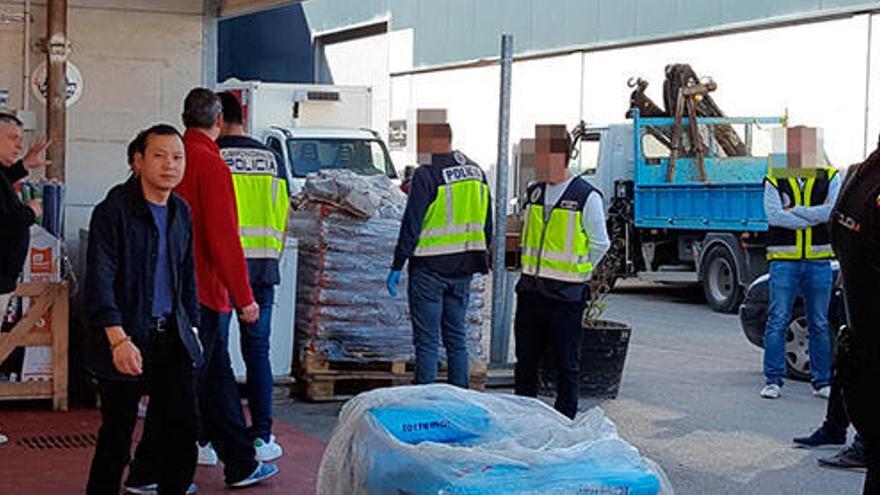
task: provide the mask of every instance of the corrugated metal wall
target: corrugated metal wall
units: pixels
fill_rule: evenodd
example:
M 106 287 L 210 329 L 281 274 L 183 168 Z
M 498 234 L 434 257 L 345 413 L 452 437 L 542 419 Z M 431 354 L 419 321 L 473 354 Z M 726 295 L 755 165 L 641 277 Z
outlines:
M 318 34 L 390 18 L 390 30 L 413 28 L 415 32 L 414 63 L 415 67 L 426 67 L 496 56 L 499 49 L 499 37 L 502 32 L 513 33 L 517 54 L 541 52 L 568 47 L 586 47 L 672 37 L 744 26 L 778 23 L 792 19 L 820 17 L 868 9 L 880 9 L 880 2 L 859 0 L 358 0 L 310 0 L 302 4 L 312 32 Z

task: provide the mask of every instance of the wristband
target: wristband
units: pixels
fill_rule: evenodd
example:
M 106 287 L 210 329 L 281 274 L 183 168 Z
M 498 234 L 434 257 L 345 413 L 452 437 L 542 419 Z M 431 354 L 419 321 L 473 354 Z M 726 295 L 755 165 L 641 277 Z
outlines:
M 127 342 L 131 342 L 131 337 L 127 335 L 126 336 L 110 346 L 111 353 L 113 351 L 120 346 Z

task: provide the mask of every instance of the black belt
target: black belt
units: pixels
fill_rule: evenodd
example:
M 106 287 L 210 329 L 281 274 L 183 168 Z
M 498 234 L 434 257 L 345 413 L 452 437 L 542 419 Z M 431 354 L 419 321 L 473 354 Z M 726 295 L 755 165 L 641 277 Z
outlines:
M 151 317 L 149 321 L 149 328 L 151 331 L 162 332 L 166 331 L 171 327 L 172 323 L 171 314 L 163 316 L 157 317 Z

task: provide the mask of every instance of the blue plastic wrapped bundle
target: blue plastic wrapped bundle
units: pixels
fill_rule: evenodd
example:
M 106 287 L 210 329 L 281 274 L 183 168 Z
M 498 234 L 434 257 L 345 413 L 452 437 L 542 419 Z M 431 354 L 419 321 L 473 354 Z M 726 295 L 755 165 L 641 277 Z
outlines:
M 339 422 L 324 455 L 319 474 L 318 493 L 322 495 L 361 494 L 441 494 L 458 495 L 523 494 L 671 495 L 673 491 L 661 469 L 639 453 L 637 449 L 620 438 L 612 424 L 598 407 L 579 415 L 573 422 L 538 400 L 501 394 L 486 394 L 443 385 L 427 385 L 377 390 L 360 395 L 347 403 L 340 414 Z

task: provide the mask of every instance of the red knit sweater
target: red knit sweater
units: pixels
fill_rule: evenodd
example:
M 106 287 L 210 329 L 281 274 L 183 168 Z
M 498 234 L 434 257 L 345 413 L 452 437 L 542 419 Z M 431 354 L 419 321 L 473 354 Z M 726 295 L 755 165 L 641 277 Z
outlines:
M 231 311 L 229 298 L 239 310 L 255 301 L 249 284 L 247 267 L 240 239 L 234 190 L 231 174 L 214 141 L 206 133 L 188 129 L 184 135 L 186 158 L 186 170 L 184 178 L 175 191 L 189 203 L 192 212 L 195 253 L 196 276 L 200 303 L 214 311 L 223 312 Z

